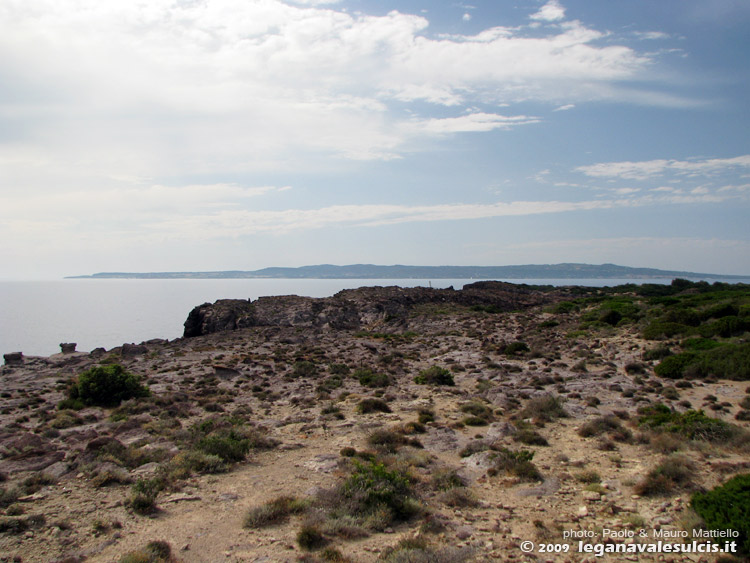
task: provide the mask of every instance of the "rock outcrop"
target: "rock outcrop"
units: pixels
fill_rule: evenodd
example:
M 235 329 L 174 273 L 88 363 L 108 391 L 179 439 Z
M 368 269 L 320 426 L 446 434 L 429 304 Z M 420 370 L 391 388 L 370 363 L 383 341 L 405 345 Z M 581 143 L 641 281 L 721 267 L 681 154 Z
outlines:
M 394 322 L 403 324 L 414 307 L 431 304 L 455 305 L 469 307 L 479 307 L 499 312 L 516 310 L 555 301 L 564 293 L 564 289 L 544 290 L 500 282 L 485 281 L 467 285 L 461 290 L 449 289 L 385 287 L 366 287 L 342 291 L 331 297 L 323 298 L 302 297 L 293 295 L 285 296 L 262 297 L 256 300 L 219 300 L 212 304 L 208 303 L 195 307 L 190 313 L 185 323 L 184 337 L 191 337 L 258 326 L 288 326 L 337 330 L 342 328 L 355 330 L 376 325 L 381 322 Z

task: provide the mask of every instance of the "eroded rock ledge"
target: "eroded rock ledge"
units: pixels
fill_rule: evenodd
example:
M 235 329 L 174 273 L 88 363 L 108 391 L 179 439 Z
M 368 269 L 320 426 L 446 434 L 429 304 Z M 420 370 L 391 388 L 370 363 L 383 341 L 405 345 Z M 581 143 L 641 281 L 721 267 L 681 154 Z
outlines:
M 407 320 L 410 311 L 420 305 L 437 304 L 486 307 L 498 311 L 512 311 L 556 301 L 568 294 L 569 288 L 544 289 L 495 281 L 482 281 L 465 286 L 462 290 L 425 288 L 377 287 L 365 287 L 342 291 L 331 297 L 323 298 L 300 297 L 295 295 L 264 297 L 254 300 L 219 300 L 212 304 L 208 303 L 195 307 L 190 313 L 185 323 L 184 337 L 191 337 L 258 326 L 286 326 L 313 327 L 325 329 L 360 329 L 385 321 L 403 325 Z

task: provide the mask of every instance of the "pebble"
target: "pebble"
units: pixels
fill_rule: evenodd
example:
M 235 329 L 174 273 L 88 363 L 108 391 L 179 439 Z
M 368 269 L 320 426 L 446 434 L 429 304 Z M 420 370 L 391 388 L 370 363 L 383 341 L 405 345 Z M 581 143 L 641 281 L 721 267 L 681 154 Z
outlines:
M 586 506 L 582 506 L 578 508 L 577 514 L 579 517 L 583 517 L 588 516 L 589 512 L 588 513 L 588 509 Z

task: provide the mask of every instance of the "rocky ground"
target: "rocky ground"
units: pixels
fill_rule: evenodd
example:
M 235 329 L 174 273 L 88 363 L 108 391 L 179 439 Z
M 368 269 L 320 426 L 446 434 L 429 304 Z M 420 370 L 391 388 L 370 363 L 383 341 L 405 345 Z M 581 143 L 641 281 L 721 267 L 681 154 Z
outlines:
M 584 310 L 551 313 L 553 304 L 572 295 L 547 291 L 499 308 L 501 300 L 415 299 L 388 310 L 359 304 L 339 324 L 333 310 L 307 301 L 269 301 L 263 306 L 277 316 L 267 323 L 252 306 L 253 322 L 241 323 L 236 315 L 208 331 L 204 316 L 190 320 L 194 336 L 173 341 L 153 341 L 110 350 L 27 358 L 0 371 L 0 561 L 147 561 L 132 555 L 154 540 L 168 542 L 173 560 L 189 562 L 250 561 L 684 561 L 714 561 L 716 556 L 656 554 L 604 556 L 577 552 L 578 540 L 563 535 L 589 534 L 588 543 L 652 542 L 655 529 L 671 534 L 698 527 L 699 519 L 689 507 L 691 490 L 711 488 L 750 467 L 747 442 L 720 443 L 688 440 L 639 427 L 638 408 L 659 401 L 679 411 L 694 408 L 746 429 L 748 422 L 735 420 L 749 383 L 736 381 L 693 381 L 681 387 L 658 379 L 642 353 L 656 344 L 641 338 L 638 326 L 578 330 Z M 354 515 L 336 528 L 325 498 L 362 466 L 379 463 L 407 477 L 411 512 L 395 518 Z M 143 378 L 152 396 L 132 399 L 115 408 L 58 409 L 71 379 L 93 366 L 117 363 Z M 195 434 L 224 426 L 254 438 L 245 459 L 213 468 L 179 465 L 180 456 L 196 447 Z M 248 512 L 284 495 L 294 497 L 307 507 L 268 526 L 245 525 Z M 654 495 L 641 486 L 648 473 L 667 458 L 689 469 L 687 478 Z M 132 500 L 138 485 L 162 478 L 153 513 L 137 510 Z M 456 385 L 418 384 L 414 377 L 434 366 L 448 371 Z M 498 463 L 508 452 L 531 451 L 534 471 Z M 321 531 L 326 548 L 306 550 L 298 535 L 306 525 Z M 365 412 L 363 399 L 379 399 L 390 412 Z M 568 553 L 541 553 L 539 545 L 568 544 Z M 523 541 L 535 542 L 530 554 L 520 550 Z M 622 537 L 601 538 L 605 528 Z

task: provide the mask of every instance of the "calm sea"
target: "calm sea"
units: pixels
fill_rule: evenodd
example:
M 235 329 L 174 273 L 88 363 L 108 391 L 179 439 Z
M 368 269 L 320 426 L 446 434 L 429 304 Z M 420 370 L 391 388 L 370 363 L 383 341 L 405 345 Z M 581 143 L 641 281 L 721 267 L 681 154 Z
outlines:
M 89 351 L 97 347 L 112 348 L 127 342 L 136 343 L 154 338 L 174 339 L 182 335 L 184 321 L 193 306 L 225 298 L 255 299 L 261 296 L 294 294 L 315 297 L 329 296 L 343 289 L 370 286 L 400 285 L 405 287 L 428 286 L 443 288 L 451 286 L 457 289 L 476 280 L 390 280 L 247 279 L 243 280 L 70 280 L 22 282 L 10 281 L 0 282 L 0 353 L 22 351 L 26 356 L 57 354 L 60 342 L 77 342 L 79 351 Z M 585 279 L 581 280 L 508 280 L 514 283 L 603 286 L 631 283 L 635 280 L 617 280 Z M 669 279 L 659 280 L 642 280 L 651 283 L 670 283 Z

